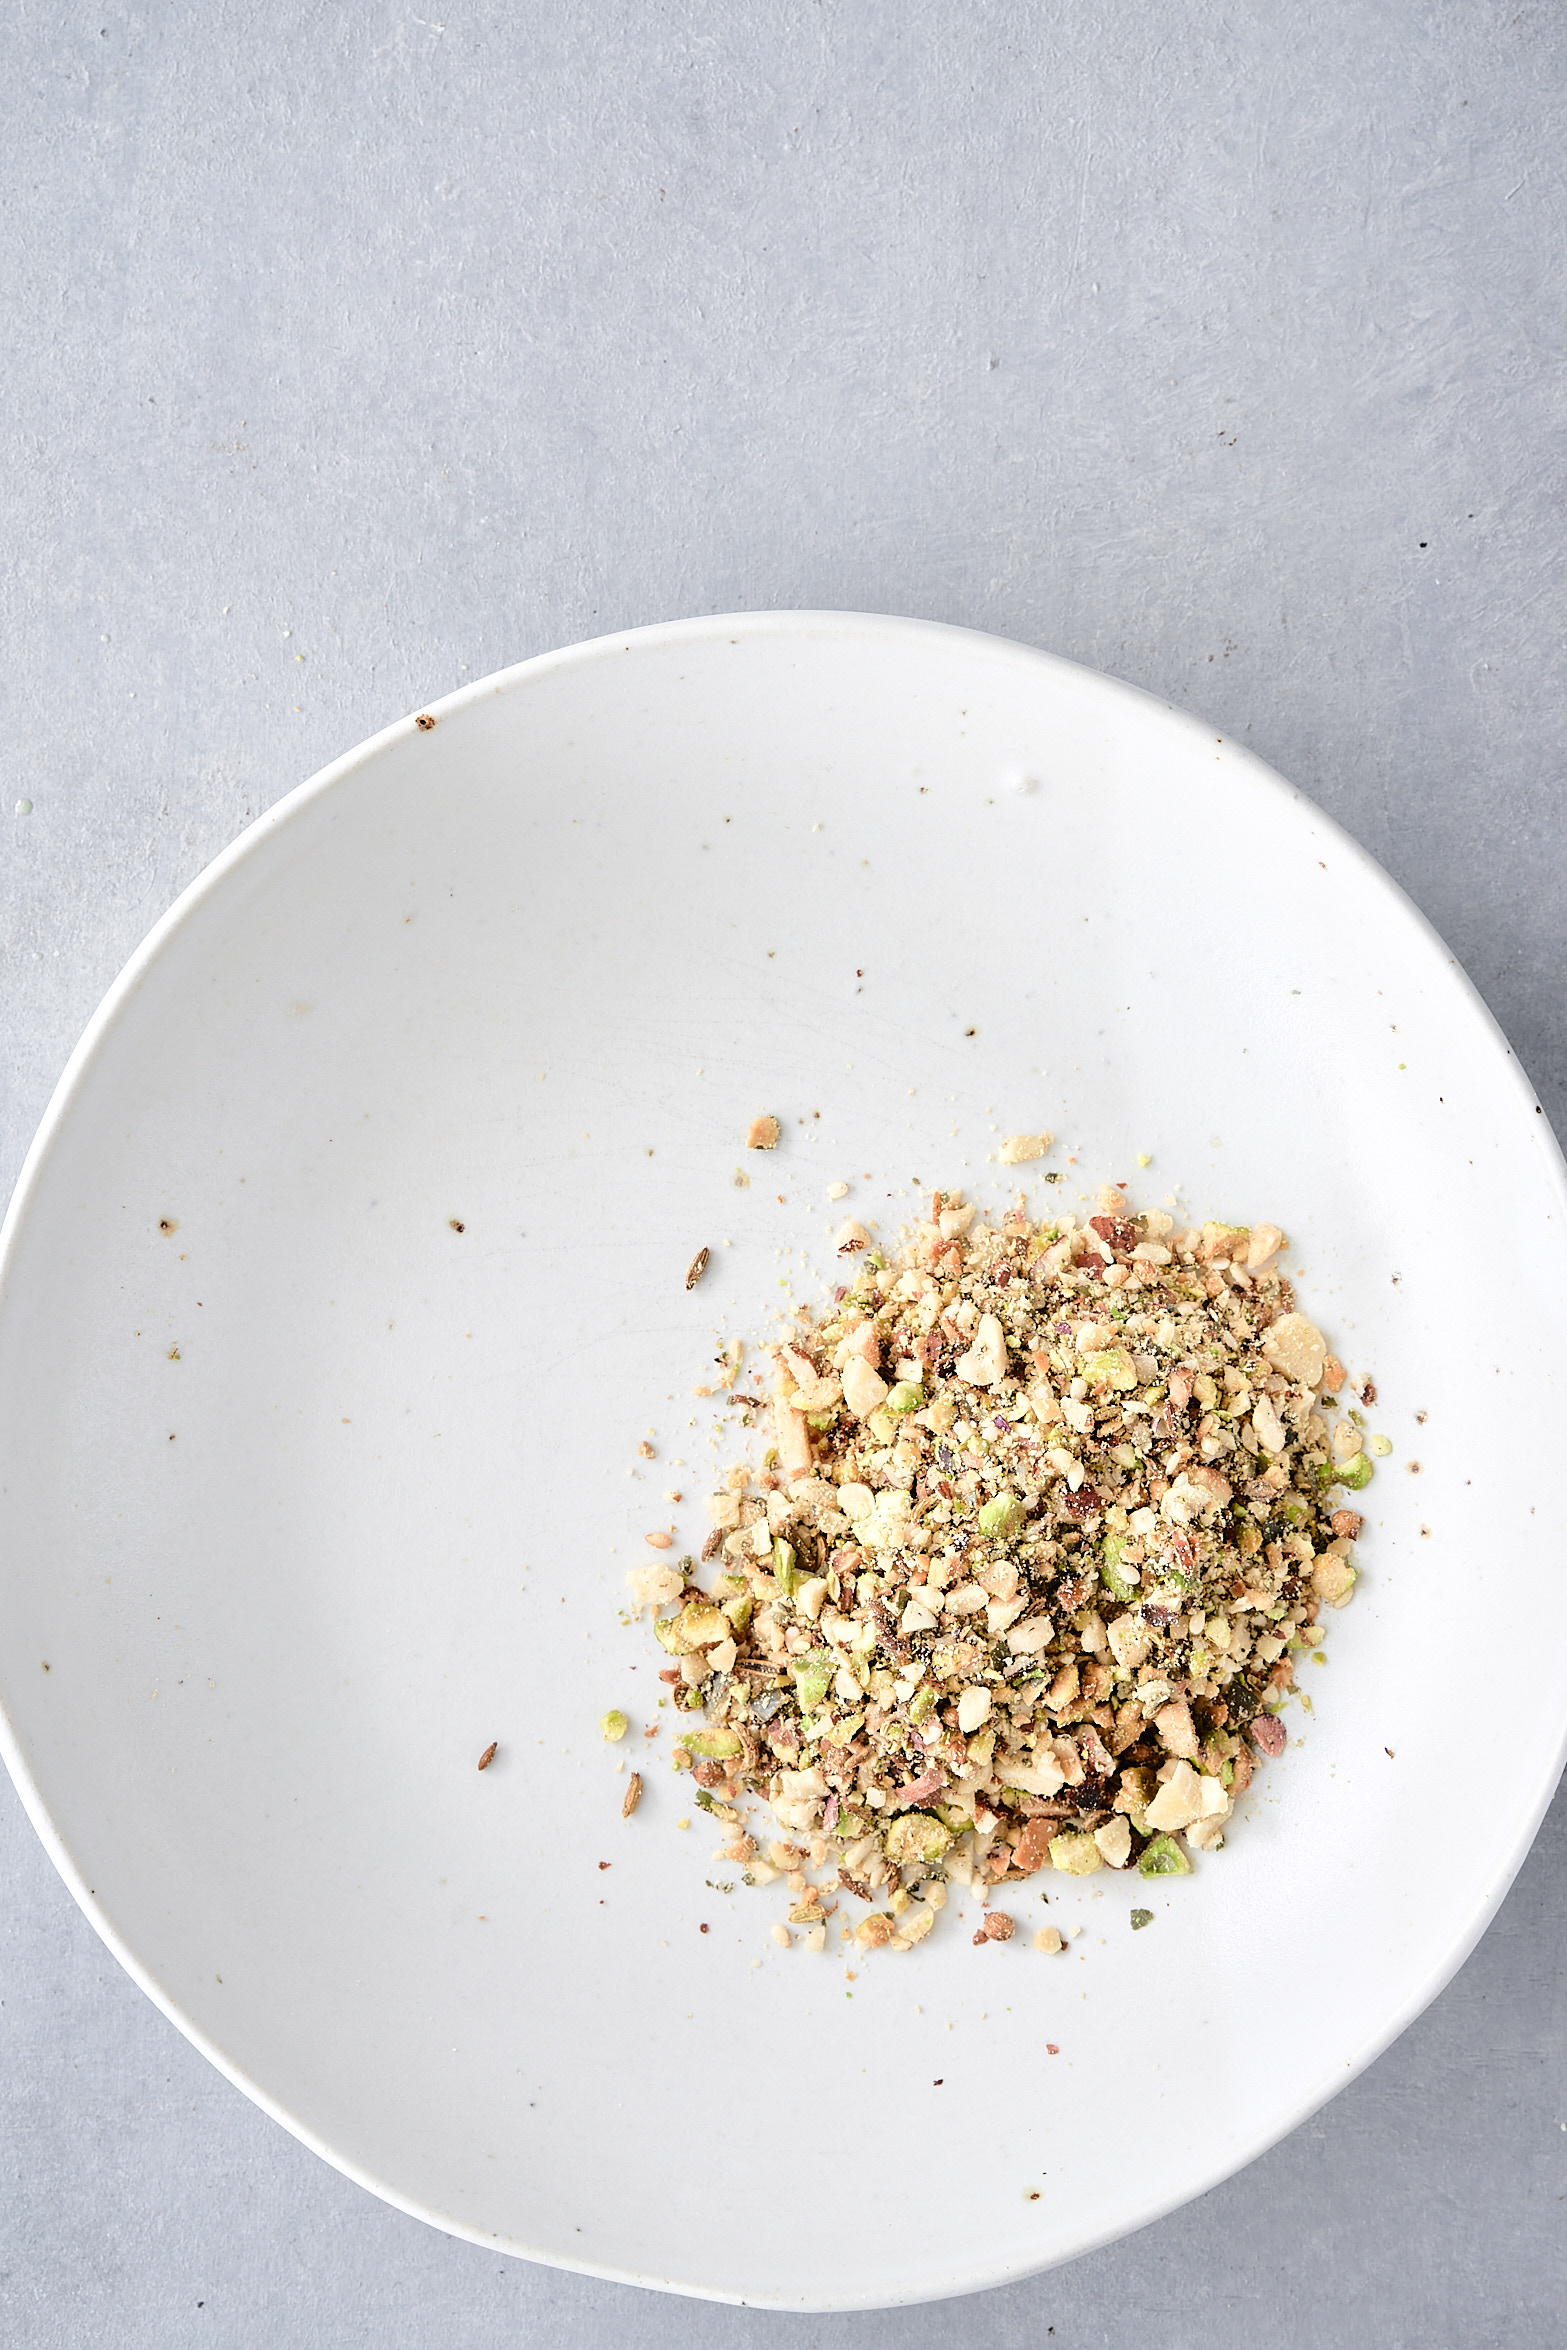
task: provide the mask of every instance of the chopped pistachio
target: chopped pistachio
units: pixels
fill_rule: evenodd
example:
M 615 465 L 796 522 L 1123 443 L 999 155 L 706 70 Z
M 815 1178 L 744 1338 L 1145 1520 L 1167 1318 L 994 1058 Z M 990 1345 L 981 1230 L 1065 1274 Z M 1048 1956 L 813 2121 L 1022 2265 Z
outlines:
M 953 1842 L 952 1833 L 938 1818 L 926 1812 L 912 1811 L 900 1815 L 888 1830 L 885 1845 L 887 1859 L 897 1866 L 938 1860 Z
M 1129 1546 L 1127 1540 L 1110 1534 L 1105 1540 L 1100 1566 L 1100 1578 L 1115 1599 L 1125 1604 L 1137 1598 L 1139 1584 L 1122 1576 L 1120 1570 L 1121 1562 Z
M 1075 1831 L 1064 1831 L 1050 1840 L 1049 1854 L 1052 1865 L 1056 1870 L 1069 1875 L 1082 1876 L 1097 1872 L 1104 1864 L 1103 1856 L 1091 1834 Z
M 624 1738 L 629 1727 L 628 1717 L 620 1709 L 612 1709 L 605 1712 L 600 1721 L 601 1734 L 606 1742 L 615 1743 Z
M 812 1712 L 822 1703 L 832 1682 L 834 1669 L 829 1657 L 823 1652 L 814 1652 L 809 1656 L 795 1660 L 791 1668 L 802 1712 Z
M 743 1750 L 743 1741 L 737 1732 L 724 1727 L 713 1727 L 685 1733 L 682 1741 L 692 1755 L 700 1759 L 728 1759 L 739 1755 Z
M 1023 1503 L 1015 1493 L 1004 1489 L 983 1506 L 978 1513 L 978 1527 L 980 1534 L 990 1539 L 1009 1541 L 1022 1529 L 1026 1515 Z

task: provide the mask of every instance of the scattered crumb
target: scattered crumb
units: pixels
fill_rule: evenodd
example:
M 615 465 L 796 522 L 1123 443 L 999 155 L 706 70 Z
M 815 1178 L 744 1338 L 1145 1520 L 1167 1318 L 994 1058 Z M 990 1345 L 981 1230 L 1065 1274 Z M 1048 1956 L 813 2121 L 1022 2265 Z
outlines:
M 759 1150 L 770 1150 L 776 1147 L 780 1136 L 780 1122 L 773 1116 L 764 1114 L 753 1120 L 746 1134 L 746 1147 Z

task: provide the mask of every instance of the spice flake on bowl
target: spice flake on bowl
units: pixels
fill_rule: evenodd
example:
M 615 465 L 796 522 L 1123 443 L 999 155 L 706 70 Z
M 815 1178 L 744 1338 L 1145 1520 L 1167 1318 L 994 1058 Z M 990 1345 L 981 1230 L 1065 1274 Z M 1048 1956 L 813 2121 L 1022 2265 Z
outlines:
M 760 1459 L 735 1465 L 711 1500 L 703 1563 L 631 1570 L 636 1603 L 650 1606 L 684 1727 L 674 1751 L 754 1884 L 784 1875 L 810 1948 L 845 1895 L 864 1905 L 854 1944 L 907 1951 L 929 1932 L 954 1880 L 989 1899 L 1039 1871 L 1187 1876 L 1195 1854 L 1216 1852 L 1258 1755 L 1279 1754 L 1296 1658 L 1322 1642 L 1321 1610 L 1349 1602 L 1361 1518 L 1334 1498 L 1371 1480 L 1357 1415 L 1335 1416 L 1345 1370 L 1295 1303 L 1276 1225 L 1176 1227 L 1166 1211 L 1135 1212 L 1110 1188 L 1084 1223 L 1068 1212 L 1036 1224 L 1020 1204 L 991 1224 L 953 1192 L 933 1194 L 929 1216 L 886 1253 L 858 1226 L 838 1239 L 853 1278 L 768 1353 L 775 1377 Z M 762 1798 L 782 1833 L 760 1855 L 737 1806 Z M 999 1920 L 975 1942 L 1009 1938 Z

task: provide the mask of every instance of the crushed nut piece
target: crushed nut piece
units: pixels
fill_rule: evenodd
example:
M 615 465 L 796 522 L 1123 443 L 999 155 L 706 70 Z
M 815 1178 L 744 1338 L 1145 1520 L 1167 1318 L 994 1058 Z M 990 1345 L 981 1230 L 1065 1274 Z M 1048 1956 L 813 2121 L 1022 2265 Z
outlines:
M 633 1771 L 629 1778 L 622 1806 L 622 1818 L 630 1818 L 639 1805 L 643 1791 L 643 1781 L 640 1773 Z
M 764 1114 L 753 1120 L 746 1134 L 746 1147 L 751 1149 L 768 1150 L 775 1148 L 780 1137 L 780 1122 L 773 1116 Z

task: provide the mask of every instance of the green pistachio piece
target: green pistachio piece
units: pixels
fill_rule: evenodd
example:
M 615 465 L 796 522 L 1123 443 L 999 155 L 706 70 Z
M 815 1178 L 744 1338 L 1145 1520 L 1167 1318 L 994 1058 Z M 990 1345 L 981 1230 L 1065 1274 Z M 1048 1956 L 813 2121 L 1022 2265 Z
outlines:
M 707 1601 L 693 1601 L 684 1606 L 674 1620 L 687 1652 L 711 1645 L 727 1636 L 729 1625 L 723 1610 Z
M 825 1697 L 833 1677 L 833 1667 L 826 1655 L 814 1653 L 793 1661 L 791 1668 L 801 1709 L 808 1712 L 820 1705 Z
M 773 1543 L 772 1558 L 773 1575 L 781 1590 L 788 1596 L 794 1596 L 805 1578 L 798 1566 L 795 1547 L 779 1536 Z
M 1101 1580 L 1116 1599 L 1124 1604 L 1135 1599 L 1140 1586 L 1126 1580 L 1119 1572 L 1120 1562 L 1128 1545 L 1125 1538 L 1112 1535 L 1105 1538 L 1100 1568 Z
M 978 1517 L 978 1530 L 984 1537 L 1004 1541 L 1012 1539 L 1022 1529 L 1026 1514 L 1023 1503 L 1017 1495 L 1005 1490 L 998 1493 L 979 1510 Z
M 1086 1832 L 1068 1830 L 1058 1834 L 1050 1840 L 1049 1848 L 1051 1863 L 1056 1870 L 1071 1875 L 1085 1875 L 1097 1872 L 1104 1864 L 1102 1855 L 1092 1835 Z
M 704 1759 L 731 1759 L 743 1753 L 743 1741 L 736 1732 L 723 1726 L 690 1732 L 683 1737 L 683 1743 L 692 1755 Z
M 603 1714 L 600 1720 L 601 1735 L 606 1742 L 616 1743 L 625 1736 L 629 1726 L 628 1718 L 624 1712 L 618 1709 L 611 1709 Z
M 1160 1834 L 1153 1839 L 1142 1854 L 1138 1863 L 1139 1873 L 1145 1877 L 1169 1875 L 1182 1875 L 1191 1873 L 1191 1864 L 1173 1837 L 1167 1834 Z
M 902 1815 L 893 1822 L 887 1833 L 885 1847 L 887 1859 L 897 1866 L 936 1860 L 944 1854 L 953 1840 L 950 1830 L 936 1816 L 920 1811 L 912 1811 Z
M 922 1385 L 904 1381 L 894 1385 L 881 1408 L 888 1413 L 901 1416 L 917 1410 L 925 1402 Z

